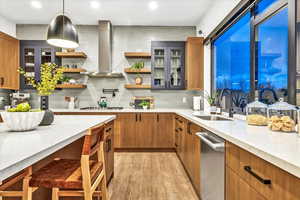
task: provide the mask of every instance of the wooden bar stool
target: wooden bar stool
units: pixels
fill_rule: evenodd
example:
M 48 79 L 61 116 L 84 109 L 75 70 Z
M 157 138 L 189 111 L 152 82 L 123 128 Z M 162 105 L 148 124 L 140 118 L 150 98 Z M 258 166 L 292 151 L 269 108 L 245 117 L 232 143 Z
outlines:
M 104 152 L 104 144 L 103 140 L 104 134 L 104 125 L 103 124 L 90 129 L 85 136 L 80 160 L 60 159 L 55 159 L 44 167 L 32 174 L 32 178 L 29 182 L 30 187 L 37 187 L 52 188 L 52 200 L 59 200 L 59 197 L 84 197 L 85 200 L 92 200 L 93 196 L 102 197 L 102 200 L 108 200 L 106 181 L 105 161 Z M 95 160 L 90 158 L 95 157 Z
M 0 200 L 2 200 L 4 196 L 5 197 L 21 197 L 22 199 L 23 200 L 31 200 L 31 198 L 32 190 L 36 190 L 38 188 L 33 188 L 29 187 L 29 182 L 32 169 L 31 167 L 28 168 L 22 171 L 6 181 L 5 180 L 2 184 L 0 181 Z M 22 180 L 22 191 L 7 191 L 7 187 L 8 188 L 14 185 Z

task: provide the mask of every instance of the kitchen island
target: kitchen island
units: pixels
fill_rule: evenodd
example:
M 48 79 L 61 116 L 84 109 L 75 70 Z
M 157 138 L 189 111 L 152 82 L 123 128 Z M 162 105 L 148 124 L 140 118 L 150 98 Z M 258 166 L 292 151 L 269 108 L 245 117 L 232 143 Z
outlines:
M 88 129 L 101 124 L 106 124 L 112 121 L 116 118 L 114 115 L 96 116 L 83 116 L 55 116 L 55 122 L 50 126 L 45 126 L 39 127 L 35 130 L 26 132 L 9 132 L 7 128 L 2 124 L 0 122 L 0 182 L 11 176 L 32 165 L 52 154 L 62 149 L 68 145 L 83 137 L 85 133 Z

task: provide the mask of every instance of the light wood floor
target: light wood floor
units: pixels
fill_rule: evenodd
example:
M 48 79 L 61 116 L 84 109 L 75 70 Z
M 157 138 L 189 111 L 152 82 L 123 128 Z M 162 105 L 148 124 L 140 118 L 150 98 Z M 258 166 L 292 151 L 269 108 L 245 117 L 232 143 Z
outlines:
M 115 153 L 115 174 L 109 186 L 109 191 L 111 200 L 198 200 L 197 196 L 180 162 L 175 153 L 160 153 Z

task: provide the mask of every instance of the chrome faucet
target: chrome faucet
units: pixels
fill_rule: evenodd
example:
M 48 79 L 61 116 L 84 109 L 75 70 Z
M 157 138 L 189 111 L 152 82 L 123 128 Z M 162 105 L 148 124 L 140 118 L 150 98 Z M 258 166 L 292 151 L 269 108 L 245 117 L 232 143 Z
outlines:
M 222 89 L 219 96 L 219 104 L 222 110 L 222 104 L 221 104 L 223 97 L 227 96 L 228 94 L 229 96 L 229 107 L 228 109 L 229 117 L 233 117 L 234 112 L 235 113 L 233 108 L 232 97 L 232 91 L 229 89 Z M 225 104 L 223 109 L 226 109 L 226 102 Z

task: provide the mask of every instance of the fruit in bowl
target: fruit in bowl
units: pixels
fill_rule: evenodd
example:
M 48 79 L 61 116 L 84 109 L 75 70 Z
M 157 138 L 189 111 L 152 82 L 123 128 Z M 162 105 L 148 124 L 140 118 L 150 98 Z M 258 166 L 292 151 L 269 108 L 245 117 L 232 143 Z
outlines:
M 22 103 L 13 108 L 9 108 L 6 112 L 2 112 L 0 113 L 4 123 L 11 131 L 27 131 L 32 130 L 38 127 L 42 120 L 44 115 L 44 111 L 38 110 L 31 110 L 30 104 L 26 103 Z

